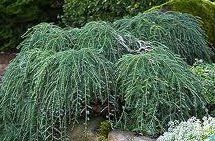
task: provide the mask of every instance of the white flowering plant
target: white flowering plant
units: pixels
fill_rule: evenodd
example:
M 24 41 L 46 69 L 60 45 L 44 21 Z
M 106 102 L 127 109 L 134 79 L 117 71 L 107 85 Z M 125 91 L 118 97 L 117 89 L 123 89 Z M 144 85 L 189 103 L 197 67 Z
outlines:
M 201 120 L 196 118 L 197 117 L 193 117 L 189 119 L 186 121 L 179 123 L 178 121 L 170 122 L 169 123 L 169 127 L 168 131 L 158 138 L 157 141 L 215 141 L 215 118 L 213 117 L 205 117 Z

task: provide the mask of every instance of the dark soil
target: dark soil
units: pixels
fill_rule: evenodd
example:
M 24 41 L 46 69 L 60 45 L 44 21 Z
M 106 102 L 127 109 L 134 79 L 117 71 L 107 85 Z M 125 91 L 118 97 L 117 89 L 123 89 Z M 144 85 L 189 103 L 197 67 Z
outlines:
M 0 53 L 0 79 L 6 69 L 11 60 L 15 58 L 16 54 L 14 53 Z

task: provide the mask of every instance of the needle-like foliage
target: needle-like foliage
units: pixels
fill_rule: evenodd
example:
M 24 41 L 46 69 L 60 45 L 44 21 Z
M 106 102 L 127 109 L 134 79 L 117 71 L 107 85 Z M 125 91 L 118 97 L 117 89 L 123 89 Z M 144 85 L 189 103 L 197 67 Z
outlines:
M 206 34 L 201 28 L 199 24 L 199 19 L 187 14 L 183 14 L 175 12 L 162 12 L 157 11 L 149 13 L 143 13 L 131 18 L 127 18 L 120 20 L 114 22 L 114 27 L 120 31 L 125 30 L 129 31 L 135 36 L 143 40 L 154 41 L 160 42 L 168 47 L 175 53 L 179 54 L 183 58 L 185 58 L 185 61 L 190 64 L 194 64 L 195 58 L 210 60 L 211 52 L 207 45 Z
M 139 48 L 135 44 L 139 41 L 133 36 L 127 32 L 122 33 L 118 31 L 111 27 L 111 24 L 106 22 L 101 21 L 99 22 L 91 22 L 87 24 L 81 28 L 65 28 L 63 29 L 55 25 L 46 23 L 42 23 L 31 28 L 23 35 L 24 41 L 17 47 L 22 49 L 22 52 L 28 50 L 38 48 L 44 50 L 63 51 L 71 49 L 91 48 L 98 50 L 102 54 L 108 59 L 114 62 L 118 59 L 124 54 L 129 52 L 128 48 L 135 49 Z
M 23 51 L 31 49 L 38 48 L 45 50 L 49 50 L 60 51 L 67 50 L 71 48 L 73 48 L 76 31 L 75 29 L 72 30 L 64 29 L 58 26 L 52 24 L 46 23 L 41 23 L 31 28 L 22 36 L 24 39 L 24 41 L 20 43 L 21 44 L 17 47 L 22 49 L 22 51 Z
M 121 125 L 128 129 L 135 130 L 145 131 L 149 134 L 153 134 L 162 132 L 165 124 L 171 120 L 182 120 L 188 118 L 192 115 L 197 115 L 197 110 L 201 113 L 204 108 L 204 101 L 202 97 L 202 86 L 198 79 L 187 67 L 179 57 L 170 52 L 168 48 L 158 42 L 165 44 L 172 50 L 184 57 L 190 64 L 196 57 L 208 58 L 208 51 L 206 47 L 205 35 L 193 17 L 175 13 L 158 13 L 142 14 L 130 19 L 124 19 L 114 23 L 116 28 L 113 28 L 110 23 L 104 22 L 90 22 L 83 27 L 74 29 L 68 28 L 63 29 L 55 25 L 44 23 L 38 25 L 32 28 L 23 36 L 24 40 L 19 46 L 21 52 L 9 66 L 3 78 L 2 83 L 0 97 L 0 136 L 4 141 L 17 140 L 29 141 L 30 140 L 67 140 L 67 135 L 68 126 L 73 126 L 80 118 L 84 118 L 86 124 L 93 112 L 103 113 L 110 117 L 112 107 L 118 106 L 120 112 L 120 108 L 123 104 L 122 114 L 117 125 Z M 119 92 L 119 97 L 123 99 L 122 103 L 115 104 L 116 98 L 115 91 Z M 113 64 L 118 61 L 116 71 Z M 121 57 L 126 54 L 130 54 L 123 57 Z
M 117 83 L 120 96 L 124 99 L 124 105 L 123 112 L 120 118 L 118 123 L 116 125 L 122 128 L 136 131 L 140 131 L 148 134 L 153 135 L 160 133 L 165 129 L 165 125 L 171 120 L 181 120 L 186 119 L 193 115 L 201 115 L 205 106 L 204 101 L 202 94 L 203 89 L 201 83 L 198 78 L 190 71 L 185 63 L 180 58 L 169 51 L 166 50 L 164 46 L 158 45 L 158 47 L 154 47 L 151 51 L 134 55 L 125 55 L 118 61 L 117 66 Z
M 112 82 L 112 64 L 95 50 L 87 49 L 62 51 L 57 53 L 53 51 L 44 51 L 37 49 L 32 49 L 32 50 L 21 53 L 10 65 L 4 76 L 2 86 L 3 94 L 1 98 L 0 109 L 2 113 L 1 120 L 4 121 L 0 124 L 4 131 L 0 131 L 4 134 L 3 140 L 9 141 L 10 140 L 27 140 L 25 141 L 34 140 L 67 140 L 67 127 L 72 125 L 77 122 L 79 118 L 83 117 L 87 123 L 93 111 L 93 104 L 95 101 L 99 101 L 107 107 L 105 108 L 108 115 L 110 114 L 109 104 L 114 100 L 111 94 L 111 89 L 113 89 Z
M 93 48 L 99 50 L 100 50 L 101 55 L 102 54 L 108 59 L 114 62 L 118 59 L 124 54 L 129 53 L 128 48 L 128 47 L 132 49 L 137 49 L 138 47 L 132 44 L 136 39 L 129 34 L 130 33 L 124 33 L 122 36 L 122 33 L 116 30 L 112 27 L 110 23 L 99 21 L 101 22 L 92 22 L 88 23 L 83 27 L 81 28 L 76 36 L 76 41 L 75 48 Z

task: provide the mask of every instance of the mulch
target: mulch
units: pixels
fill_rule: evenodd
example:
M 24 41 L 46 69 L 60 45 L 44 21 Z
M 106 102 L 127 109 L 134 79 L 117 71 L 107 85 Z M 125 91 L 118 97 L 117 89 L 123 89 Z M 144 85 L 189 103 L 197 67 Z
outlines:
M 0 79 L 1 77 L 5 71 L 7 67 L 10 62 L 10 61 L 16 57 L 16 53 L 4 53 L 0 52 Z

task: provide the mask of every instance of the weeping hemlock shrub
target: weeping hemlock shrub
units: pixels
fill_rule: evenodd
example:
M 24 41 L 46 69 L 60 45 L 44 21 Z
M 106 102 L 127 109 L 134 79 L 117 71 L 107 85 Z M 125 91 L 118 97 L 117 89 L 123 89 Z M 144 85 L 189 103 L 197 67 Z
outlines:
M 113 121 L 112 116 L 117 116 L 116 127 L 123 127 L 126 129 L 144 132 L 151 135 L 159 134 L 164 131 L 165 125 L 170 120 L 183 120 L 188 118 L 193 115 L 200 116 L 204 111 L 204 100 L 202 94 L 202 86 L 197 77 L 188 69 L 186 64 L 176 55 L 169 51 L 168 47 L 172 48 L 177 43 L 182 47 L 189 46 L 188 41 L 184 39 L 189 38 L 189 43 L 195 46 L 196 50 L 193 48 L 183 48 L 190 63 L 195 55 L 192 51 L 199 53 L 206 54 L 199 46 L 206 44 L 201 33 L 189 27 L 198 26 L 195 24 L 191 26 L 191 23 L 196 23 L 191 20 L 189 24 L 183 24 L 184 28 L 188 30 L 186 35 L 181 33 L 177 27 L 178 32 L 173 32 L 173 28 L 176 23 L 181 23 L 185 22 L 179 18 L 177 20 L 168 24 L 171 28 L 157 26 L 150 29 L 147 33 L 155 33 L 159 35 L 159 40 L 151 40 L 152 36 L 148 35 L 151 38 L 144 38 L 137 36 L 133 30 L 131 31 L 123 27 L 117 25 L 118 29 L 113 28 L 110 23 L 104 22 L 91 22 L 80 28 L 61 28 L 52 24 L 42 23 L 30 29 L 24 36 L 24 41 L 19 45 L 21 52 L 9 66 L 3 78 L 2 82 L 0 100 L 0 135 L 5 141 L 16 140 L 67 140 L 67 135 L 68 128 L 78 122 L 79 118 L 84 118 L 86 124 L 95 111 L 103 114 Z M 162 45 L 162 34 L 165 41 L 172 39 L 173 44 L 168 41 L 168 46 Z M 148 21 L 152 18 L 159 16 L 158 12 L 151 15 L 148 13 Z M 169 20 L 171 21 L 175 18 L 174 14 L 169 14 Z M 148 31 L 141 23 L 139 29 Z M 173 37 L 167 39 L 166 34 Z M 191 34 L 190 29 L 197 34 Z M 179 43 L 178 39 L 186 41 Z M 132 28 L 137 29 L 138 25 Z M 114 95 L 117 90 L 118 95 Z M 99 102 L 100 109 L 97 108 Z M 121 102 L 116 103 L 117 99 Z M 150 27 L 151 24 L 145 24 Z
M 13 62 L 9 67 L 3 79 L 2 90 L 4 94 L 1 100 L 1 111 L 3 112 L 2 123 L 4 127 L 5 137 L 6 140 L 10 140 L 11 134 L 14 134 L 13 139 L 22 140 L 47 140 L 66 139 L 67 137 L 68 126 L 77 122 L 79 118 L 84 117 L 87 122 L 90 116 L 94 110 L 92 106 L 95 101 L 99 101 L 107 107 L 106 113 L 110 115 L 109 107 L 112 100 L 113 103 L 113 98 L 111 95 L 111 89 L 113 89 L 112 82 L 112 64 L 94 50 L 86 49 L 82 49 L 77 51 L 71 50 L 54 53 L 51 51 L 43 51 L 34 49 L 36 50 L 27 51 L 23 54 L 21 53 Z M 11 132 L 10 127 L 18 130 L 14 132 Z M 106 106 L 105 103 L 109 103 Z
M 175 12 L 164 12 L 154 11 L 156 12 L 143 13 L 131 18 L 127 18 L 115 21 L 113 25 L 117 29 L 121 31 L 126 30 L 130 32 L 135 36 L 143 40 L 154 41 L 160 42 L 170 48 L 174 53 L 179 54 L 183 58 L 185 58 L 185 61 L 190 64 L 194 64 L 195 58 L 204 59 L 209 61 L 212 54 L 211 50 L 207 45 L 206 35 L 199 25 L 200 20 L 188 14 L 183 14 Z
M 117 125 L 121 128 L 136 131 L 140 131 L 146 133 L 150 135 L 155 135 L 163 132 L 168 122 L 172 120 L 183 120 L 188 118 L 194 115 L 202 116 L 205 106 L 203 97 L 203 88 L 199 80 L 188 68 L 181 59 L 164 49 L 159 46 L 158 48 L 154 48 L 147 53 L 143 53 L 134 55 L 125 55 L 118 61 L 117 66 L 117 82 L 118 92 L 121 97 L 123 97 L 124 103 L 123 112 Z

